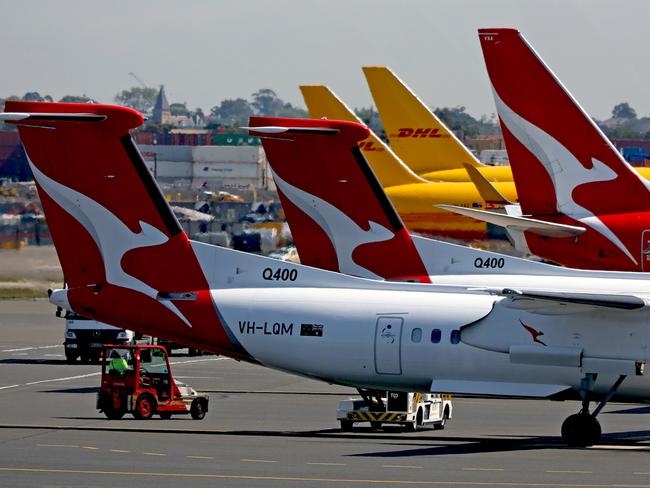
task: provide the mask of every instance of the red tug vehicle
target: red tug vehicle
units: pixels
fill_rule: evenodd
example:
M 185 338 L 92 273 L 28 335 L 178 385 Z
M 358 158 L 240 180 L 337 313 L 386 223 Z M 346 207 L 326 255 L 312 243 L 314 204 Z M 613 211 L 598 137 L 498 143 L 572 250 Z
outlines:
M 190 386 L 174 381 L 165 348 L 161 346 L 141 345 L 105 345 L 102 352 L 102 374 L 101 385 L 97 399 L 97 408 L 105 414 L 108 419 L 121 419 L 127 411 L 132 413 L 134 418 L 142 420 L 151 418 L 155 413 L 163 419 L 169 419 L 172 415 L 189 414 L 196 420 L 203 419 L 208 409 L 209 396 L 198 393 Z

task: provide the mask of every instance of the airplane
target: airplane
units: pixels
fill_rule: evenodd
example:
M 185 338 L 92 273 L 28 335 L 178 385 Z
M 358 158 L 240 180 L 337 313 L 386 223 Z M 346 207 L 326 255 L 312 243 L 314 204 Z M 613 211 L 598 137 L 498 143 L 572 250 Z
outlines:
M 363 154 L 370 164 L 387 194 L 410 231 L 425 235 L 470 240 L 504 236 L 497 227 L 487 226 L 470 217 L 451 218 L 449 213 L 436 206 L 444 204 L 467 208 L 490 208 L 472 182 L 431 182 L 417 175 L 400 160 L 391 149 L 378 137 L 371 130 L 368 138 L 359 144 Z M 327 87 L 322 85 L 301 85 L 300 89 L 311 116 L 315 118 L 323 118 L 361 123 L 360 119 Z M 498 187 L 509 198 L 516 198 L 513 183 Z
M 647 349 L 650 283 L 634 274 L 610 274 L 608 278 L 583 278 L 581 291 L 531 289 L 506 292 L 459 286 L 384 281 L 364 279 L 190 241 L 176 219 L 128 133 L 142 123 L 144 117 L 131 109 L 106 105 L 27 102 L 7 102 L 1 120 L 18 126 L 68 286 L 50 292 L 51 303 L 88 317 L 276 369 L 332 383 L 379 390 L 429 391 L 491 396 L 582 399 L 582 410 L 563 421 L 563 438 L 572 445 L 586 445 L 598 441 L 601 430 L 597 415 L 610 399 L 635 402 L 650 396 L 650 384 L 644 376 Z M 327 146 L 339 153 L 358 155 L 358 142 L 368 137 L 368 129 L 358 124 L 338 121 L 294 119 L 289 126 L 264 126 L 250 132 L 309 158 L 315 149 Z M 391 230 L 367 223 L 357 236 L 359 248 L 388 238 Z M 598 406 L 590 413 L 591 402 L 599 400 Z M 522 324 L 537 331 L 534 337 Z
M 362 67 L 363 71 L 393 151 L 401 158 L 404 163 L 420 176 L 430 181 L 468 181 L 468 175 L 462 166 L 470 165 L 491 182 L 499 182 L 503 185 L 513 181 L 511 166 L 491 166 L 480 163 L 474 156 L 400 78 L 387 67 Z M 650 178 L 650 168 L 640 167 L 634 169 L 645 178 Z M 516 199 L 516 192 L 510 188 L 508 198 L 512 200 Z
M 610 277 L 612 273 L 597 273 L 566 268 L 428 238 L 409 233 L 368 162 L 361 154 L 361 145 L 351 153 L 336 152 L 331 144 L 311 142 L 314 149 L 308 157 L 277 141 L 273 137 L 261 136 L 262 142 L 291 233 L 302 264 L 365 278 L 430 283 L 493 287 L 506 278 L 511 286 L 528 286 L 532 275 L 538 276 L 537 284 L 553 287 L 558 276 L 578 279 L 573 282 L 563 281 L 564 286 L 581 290 L 583 278 Z M 257 117 L 251 120 L 250 131 L 256 131 L 256 126 L 291 127 L 297 120 L 271 117 Z M 399 256 L 399 259 L 386 259 L 386 256 Z M 369 240 L 362 248 L 359 243 L 363 240 Z
M 497 219 L 508 219 L 506 226 L 519 249 L 563 265 L 580 268 L 627 271 L 650 271 L 650 183 L 639 175 L 622 157 L 608 139 L 520 33 L 513 29 L 486 29 L 478 32 L 513 172 L 520 197 L 519 206 L 508 206 L 508 217 L 494 213 L 472 212 L 460 207 L 451 210 L 498 224 Z M 542 236 L 528 229 L 531 220 L 573 226 L 582 231 L 574 235 Z

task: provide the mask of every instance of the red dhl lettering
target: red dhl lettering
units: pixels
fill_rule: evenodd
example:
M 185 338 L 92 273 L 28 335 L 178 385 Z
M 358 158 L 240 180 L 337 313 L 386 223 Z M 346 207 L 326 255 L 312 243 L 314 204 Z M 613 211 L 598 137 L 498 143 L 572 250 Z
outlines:
M 384 151 L 384 148 L 379 145 L 374 143 L 375 142 L 371 140 L 367 140 L 360 143 L 359 144 L 359 148 L 364 151 Z
M 399 128 L 398 131 L 397 137 L 400 138 L 410 137 L 415 138 L 426 138 L 424 137 L 433 138 L 439 138 L 444 136 L 439 133 L 439 128 Z

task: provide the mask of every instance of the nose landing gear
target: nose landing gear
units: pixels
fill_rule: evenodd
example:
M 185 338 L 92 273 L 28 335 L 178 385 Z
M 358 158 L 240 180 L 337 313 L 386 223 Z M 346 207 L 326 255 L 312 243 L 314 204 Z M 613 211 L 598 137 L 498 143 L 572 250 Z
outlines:
M 597 417 L 602 409 L 612 397 L 625 379 L 627 375 L 620 375 L 608 392 L 592 413 L 589 413 L 590 396 L 597 376 L 595 373 L 589 373 L 582 379 L 580 393 L 582 400 L 582 408 L 579 413 L 571 415 L 563 422 L 561 430 L 562 437 L 569 446 L 578 447 L 590 446 L 598 442 L 601 437 L 601 427 Z

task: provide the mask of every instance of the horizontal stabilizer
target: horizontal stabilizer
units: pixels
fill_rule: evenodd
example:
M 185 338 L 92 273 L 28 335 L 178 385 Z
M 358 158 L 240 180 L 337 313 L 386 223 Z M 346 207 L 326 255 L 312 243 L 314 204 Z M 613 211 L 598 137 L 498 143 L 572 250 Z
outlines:
M 337 129 L 322 127 L 292 127 L 270 126 L 265 126 L 263 127 L 241 127 L 241 129 L 248 130 L 251 135 L 259 135 L 278 134 L 307 133 L 323 135 L 335 135 L 341 132 Z
M 434 380 L 431 385 L 430 390 L 431 392 L 473 396 L 517 397 L 526 398 L 547 398 L 565 391 L 571 388 L 567 385 L 539 384 L 484 381 L 452 380 Z
M 546 237 L 574 237 L 583 233 L 587 230 L 582 227 L 549 222 L 531 218 L 503 214 L 495 212 L 472 209 L 450 205 L 436 205 L 436 207 L 473 218 L 482 221 L 503 227 L 510 230 L 531 232 Z
M 484 289 L 492 294 L 509 298 L 513 303 L 517 303 L 517 308 L 536 308 L 549 302 L 559 304 L 584 305 L 591 307 L 599 307 L 623 310 L 637 310 L 648 306 L 648 302 L 644 298 L 634 295 L 622 295 L 607 293 L 593 293 L 563 292 L 528 290 L 519 290 L 507 288 L 501 289 Z
M 106 115 L 83 113 L 38 113 L 16 112 L 5 112 L 0 114 L 0 121 L 11 123 L 20 124 L 29 121 L 41 122 L 60 121 L 85 122 L 99 122 L 107 119 Z
M 484 175 L 474 166 L 463 162 L 463 166 L 468 174 L 471 181 L 473 182 L 482 198 L 488 203 L 499 205 L 508 205 L 512 203 L 500 193 L 492 183 L 486 179 Z

